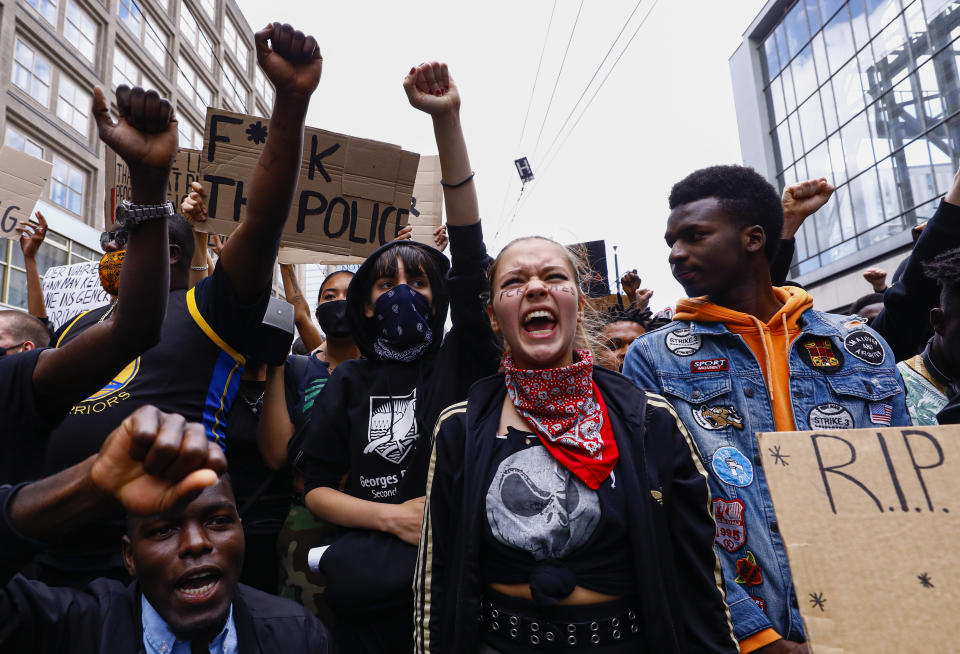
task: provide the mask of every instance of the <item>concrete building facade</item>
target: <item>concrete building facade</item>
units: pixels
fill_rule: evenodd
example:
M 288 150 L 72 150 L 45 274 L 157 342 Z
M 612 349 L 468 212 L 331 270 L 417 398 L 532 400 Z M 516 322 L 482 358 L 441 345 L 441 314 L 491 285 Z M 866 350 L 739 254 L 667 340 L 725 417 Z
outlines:
M 791 276 L 810 290 L 822 310 L 842 309 L 871 290 L 860 275 L 870 264 L 885 268 L 891 276 L 911 245 L 911 227 L 930 218 L 952 182 L 960 160 L 960 2 L 947 0 L 769 0 L 746 31 L 730 62 L 743 159 L 782 190 L 784 186 L 808 178 L 825 177 L 838 187 L 829 204 L 806 222 L 799 234 Z
M 153 88 L 173 102 L 177 114 L 181 147 L 201 148 L 207 105 L 269 117 L 273 102 L 274 89 L 256 65 L 252 31 L 234 0 L 0 0 L 0 132 L 4 144 L 54 163 L 51 179 L 38 204 L 51 228 L 38 256 L 41 274 L 50 266 L 100 258 L 99 233 L 103 228 L 104 154 L 91 113 L 92 86 L 100 84 L 110 99 L 119 84 Z M 18 242 L 0 240 L 0 305 L 26 308 L 23 262 Z

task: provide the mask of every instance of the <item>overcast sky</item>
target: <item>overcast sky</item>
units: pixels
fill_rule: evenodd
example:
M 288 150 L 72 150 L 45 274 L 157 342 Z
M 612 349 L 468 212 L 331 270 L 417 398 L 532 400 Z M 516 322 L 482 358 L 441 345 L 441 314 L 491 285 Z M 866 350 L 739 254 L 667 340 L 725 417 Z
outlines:
M 411 66 L 430 60 L 446 61 L 463 97 L 461 114 L 476 179 L 488 248 L 494 253 L 513 237 L 535 234 L 550 236 L 564 243 L 605 239 L 613 284 L 612 245 L 618 245 L 621 273 L 635 267 L 654 294 L 653 310 L 675 302 L 683 293 L 670 274 L 663 236 L 670 185 L 698 167 L 741 161 L 728 61 L 747 26 L 764 4 L 763 0 L 643 0 L 564 132 L 559 130 L 635 6 L 637 0 L 585 0 L 554 95 L 554 87 L 581 3 L 577 0 L 558 0 L 544 49 L 553 0 L 486 0 L 479 2 L 408 0 L 328 2 L 237 0 L 254 31 L 273 20 L 288 22 L 318 38 L 324 59 L 323 78 L 310 106 L 309 126 L 390 142 L 425 155 L 437 153 L 429 118 L 408 105 L 400 82 Z M 560 146 L 585 105 L 649 9 L 653 11 L 565 144 Z M 511 221 L 521 185 L 512 160 L 527 156 L 537 179 L 528 184 L 515 218 Z M 521 142 L 521 132 L 532 90 L 533 100 Z M 544 55 L 538 81 L 534 84 L 542 48 Z M 548 147 L 560 133 L 549 156 Z

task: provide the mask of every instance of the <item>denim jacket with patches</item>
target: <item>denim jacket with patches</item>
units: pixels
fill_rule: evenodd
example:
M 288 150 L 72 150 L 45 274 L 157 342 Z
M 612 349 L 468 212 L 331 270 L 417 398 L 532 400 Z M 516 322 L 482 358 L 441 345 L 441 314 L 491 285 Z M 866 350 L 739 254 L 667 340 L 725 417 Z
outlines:
M 663 395 L 673 404 L 697 443 L 710 479 L 717 530 L 716 547 L 721 559 L 736 637 L 740 640 L 771 627 L 786 639 L 806 641 L 782 536 L 779 531 L 761 461 L 755 433 L 776 431 L 773 411 L 760 364 L 743 339 L 719 323 L 677 321 L 638 338 L 629 348 L 622 373 L 643 389 Z M 788 360 L 793 414 L 797 430 L 909 426 L 904 387 L 891 349 L 874 331 L 855 318 L 808 310 L 800 316 L 801 332 L 791 346 Z

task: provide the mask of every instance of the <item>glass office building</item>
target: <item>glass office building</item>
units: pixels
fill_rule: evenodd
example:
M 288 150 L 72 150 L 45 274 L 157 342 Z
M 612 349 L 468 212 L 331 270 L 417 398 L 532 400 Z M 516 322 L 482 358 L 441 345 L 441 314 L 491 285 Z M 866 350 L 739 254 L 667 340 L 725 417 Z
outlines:
M 818 272 L 826 268 L 837 275 L 846 260 L 852 265 L 864 264 L 863 251 L 875 256 L 909 243 L 909 228 L 933 215 L 940 197 L 947 191 L 960 161 L 960 2 L 937 0 L 803 0 L 788 2 L 770 1 L 748 30 L 742 46 L 731 59 L 745 163 L 753 165 L 782 187 L 799 180 L 824 176 L 838 187 L 832 201 L 805 224 L 797 237 L 797 250 L 791 275 L 814 282 Z M 751 90 L 757 105 L 754 125 L 748 108 Z

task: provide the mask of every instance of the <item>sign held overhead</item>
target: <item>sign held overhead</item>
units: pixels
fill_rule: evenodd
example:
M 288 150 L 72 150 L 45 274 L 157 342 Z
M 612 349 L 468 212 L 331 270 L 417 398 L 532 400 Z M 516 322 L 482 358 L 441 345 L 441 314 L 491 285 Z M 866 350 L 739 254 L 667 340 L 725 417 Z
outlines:
M 104 208 L 107 230 L 112 229 L 116 208 L 122 201 L 131 199 L 130 173 L 126 163 L 110 147 L 106 146 L 105 161 L 106 175 L 105 179 L 106 195 Z M 169 178 L 167 193 L 167 199 L 174 204 L 175 211 L 179 213 L 181 200 L 191 191 L 190 183 L 199 180 L 199 163 L 201 151 L 189 149 L 178 149 Z
M 390 144 L 348 136 L 313 128 L 305 128 L 303 154 L 298 187 L 282 236 L 283 246 L 340 254 L 365 257 L 381 245 L 392 240 L 408 220 L 419 155 Z M 208 193 L 207 207 L 210 219 L 198 229 L 223 234 L 230 234 L 245 217 L 249 182 L 267 138 L 269 119 L 207 108 L 204 147 L 200 163 L 201 181 Z
M 38 200 L 50 176 L 52 164 L 4 145 L 0 150 L 0 235 L 10 240 L 18 240 L 21 235 L 15 230 L 19 222 L 28 221 Z
M 849 652 L 894 653 L 956 651 L 956 634 L 949 628 L 960 600 L 960 498 L 960 426 L 932 426 L 758 434 L 759 445 L 781 535 L 785 541 L 797 599 L 814 654 Z

